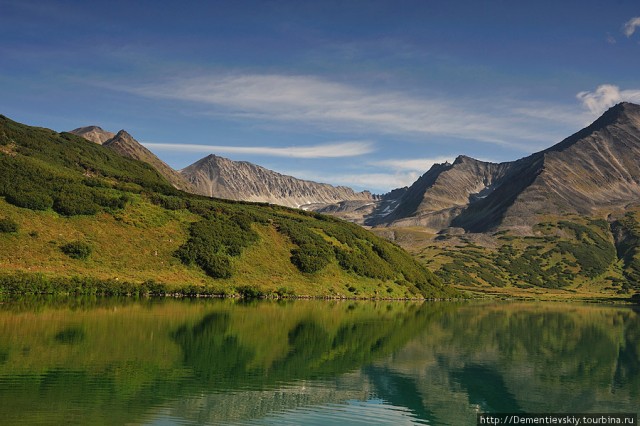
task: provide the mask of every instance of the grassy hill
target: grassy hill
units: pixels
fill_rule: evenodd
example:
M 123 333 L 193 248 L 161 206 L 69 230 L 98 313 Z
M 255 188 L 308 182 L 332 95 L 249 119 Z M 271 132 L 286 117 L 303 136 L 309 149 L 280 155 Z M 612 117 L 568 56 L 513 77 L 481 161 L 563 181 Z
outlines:
M 491 234 L 450 234 L 430 235 L 417 228 L 394 229 L 394 239 L 437 275 L 443 282 L 467 291 L 508 295 L 513 296 L 556 298 L 593 297 L 627 298 L 640 290 L 640 208 L 630 208 L 616 216 L 612 214 L 608 220 L 576 215 L 550 216 L 533 227 L 533 235 L 521 235 L 505 230 L 495 232 Z
M 450 297 L 457 294 L 397 246 L 383 240 L 355 225 L 325 216 L 276 206 L 224 201 L 186 194 L 175 189 L 148 164 L 125 158 L 110 150 L 75 135 L 22 125 L 0 115 L 0 293 L 54 292 L 126 294 L 152 293 L 265 295 L 271 294 L 345 297 Z

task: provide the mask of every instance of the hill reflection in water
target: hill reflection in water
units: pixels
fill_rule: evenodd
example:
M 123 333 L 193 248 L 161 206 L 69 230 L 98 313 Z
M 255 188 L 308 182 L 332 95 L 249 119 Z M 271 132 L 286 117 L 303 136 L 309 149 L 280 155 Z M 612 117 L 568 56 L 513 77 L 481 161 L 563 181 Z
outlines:
M 549 303 L 485 304 L 308 301 L 243 303 L 235 301 L 172 300 L 118 301 L 106 299 L 84 303 L 5 303 L 0 311 L 0 417 L 9 423 L 134 424 L 324 423 L 366 422 L 387 423 L 475 424 L 476 412 L 635 412 L 640 402 L 640 318 L 632 308 Z

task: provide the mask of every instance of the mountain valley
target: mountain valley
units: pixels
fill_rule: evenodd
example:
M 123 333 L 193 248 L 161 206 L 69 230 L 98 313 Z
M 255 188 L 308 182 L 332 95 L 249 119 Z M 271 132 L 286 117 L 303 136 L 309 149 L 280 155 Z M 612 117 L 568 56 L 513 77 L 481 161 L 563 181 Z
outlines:
M 537 297 L 542 294 L 628 295 L 640 289 L 640 105 L 622 103 L 613 107 L 591 125 L 545 150 L 512 162 L 492 163 L 460 155 L 452 163 L 436 164 L 410 186 L 379 195 L 292 178 L 247 162 L 234 161 L 212 154 L 179 171 L 173 170 L 123 130 L 114 134 L 93 126 L 77 129 L 72 132 L 127 157 L 148 163 L 178 189 L 208 197 L 285 206 L 331 215 L 359 224 L 406 249 L 447 284 L 472 292 L 514 293 Z

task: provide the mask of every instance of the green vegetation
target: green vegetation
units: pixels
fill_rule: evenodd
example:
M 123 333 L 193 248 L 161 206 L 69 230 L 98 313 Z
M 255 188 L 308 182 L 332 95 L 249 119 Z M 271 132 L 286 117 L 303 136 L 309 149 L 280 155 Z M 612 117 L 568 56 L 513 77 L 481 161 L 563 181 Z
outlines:
M 88 259 L 92 252 L 92 247 L 86 243 L 81 241 L 75 241 L 68 243 L 61 246 L 61 251 L 73 259 L 77 259 L 84 260 Z
M 0 233 L 12 233 L 17 232 L 19 228 L 18 224 L 14 221 L 8 218 L 3 218 L 1 219 L 0 220 Z
M 640 212 L 637 208 L 627 212 L 623 218 L 614 222 L 611 227 L 617 236 L 617 243 L 616 247 L 618 256 L 623 261 L 623 272 L 627 281 L 626 286 L 629 289 L 633 289 L 640 292 Z
M 571 216 L 551 219 L 533 227 L 533 235 L 523 236 L 504 231 L 497 232 L 482 245 L 473 242 L 470 236 L 451 237 L 425 247 L 412 249 L 420 259 L 446 283 L 467 288 L 473 291 L 492 288 L 503 293 L 521 294 L 521 290 L 532 291 L 536 289 L 555 290 L 578 293 L 626 295 L 640 287 L 639 281 L 632 274 L 640 269 L 633 266 L 635 260 L 640 267 L 640 255 L 635 257 L 640 238 L 634 237 L 634 213 L 630 213 L 616 225 L 611 225 L 605 220 Z M 616 226 L 620 228 L 619 234 L 625 236 L 626 246 L 611 230 Z
M 122 157 L 116 153 L 74 135 L 20 125 L 0 115 L 0 213 L 16 219 L 16 225 L 25 231 L 0 246 L 0 262 L 7 273 L 29 272 L 30 279 L 20 276 L 0 289 L 6 292 L 50 292 L 57 286 L 64 292 L 86 291 L 76 285 L 79 276 L 86 281 L 87 291 L 101 293 L 111 284 L 116 294 L 233 294 L 248 297 L 257 295 L 288 297 L 295 295 L 347 297 L 452 297 L 458 295 L 400 248 L 373 235 L 358 226 L 320 215 L 282 207 L 218 200 L 183 193 L 175 189 L 149 165 Z M 144 289 L 145 282 L 159 284 L 157 291 Z M 125 282 L 139 285 L 143 290 L 133 291 Z M 69 257 L 85 262 L 69 262 Z
M 554 412 L 602 409 L 635 412 L 640 394 L 640 315 L 631 307 L 551 303 L 417 303 L 345 301 L 267 301 L 140 299 L 76 297 L 61 301 L 52 298 L 26 299 L 4 303 L 0 316 L 0 378 L 5 385 L 0 387 L 0 414 L 5 424 L 67 424 L 71 412 L 98 425 L 148 423 L 154 408 L 162 407 L 184 423 L 226 424 L 267 418 L 288 409 L 358 400 L 371 394 L 395 406 L 413 410 L 426 422 L 451 425 L 476 423 L 477 401 L 488 411 L 519 412 L 542 406 Z

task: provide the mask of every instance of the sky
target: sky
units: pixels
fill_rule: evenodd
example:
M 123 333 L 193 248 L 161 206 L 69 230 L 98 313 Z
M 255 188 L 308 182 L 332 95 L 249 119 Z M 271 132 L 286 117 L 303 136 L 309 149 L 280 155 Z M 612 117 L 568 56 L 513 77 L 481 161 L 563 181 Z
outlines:
M 114 133 L 123 128 L 176 170 L 210 154 L 251 162 L 287 175 L 380 193 L 411 184 L 434 164 L 453 160 L 461 154 L 492 162 L 515 160 L 555 144 L 595 120 L 603 111 L 621 101 L 640 102 L 640 3 L 636 0 L 499 1 L 457 0 L 359 0 L 81 1 L 0 0 L 0 113 L 22 123 L 64 131 L 95 124 Z

